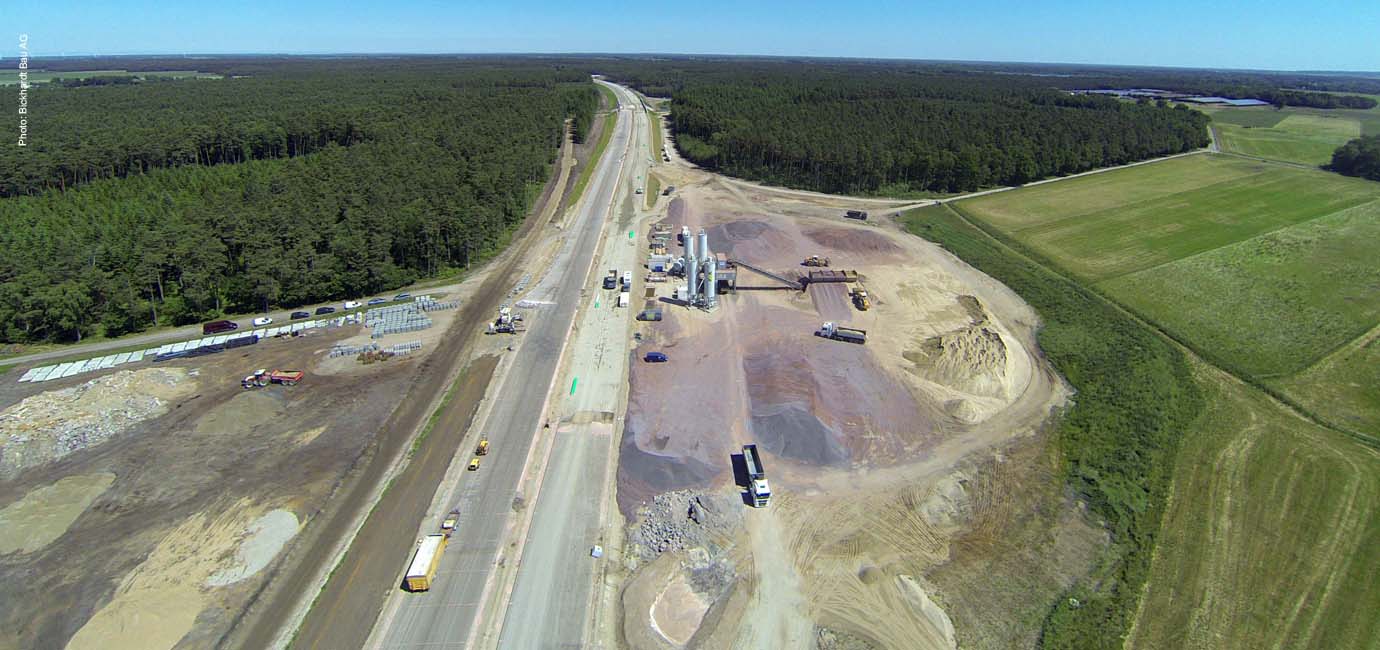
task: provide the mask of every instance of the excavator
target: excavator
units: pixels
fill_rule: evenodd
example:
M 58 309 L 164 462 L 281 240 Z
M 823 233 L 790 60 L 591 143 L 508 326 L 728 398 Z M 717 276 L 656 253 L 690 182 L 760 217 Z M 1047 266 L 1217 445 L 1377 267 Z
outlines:
M 829 258 L 816 255 L 812 255 L 805 258 L 802 262 L 802 266 L 813 267 L 830 267 L 830 262 Z
M 849 293 L 853 302 L 859 311 L 865 311 L 869 310 L 871 305 L 869 296 L 865 288 L 860 284 Z

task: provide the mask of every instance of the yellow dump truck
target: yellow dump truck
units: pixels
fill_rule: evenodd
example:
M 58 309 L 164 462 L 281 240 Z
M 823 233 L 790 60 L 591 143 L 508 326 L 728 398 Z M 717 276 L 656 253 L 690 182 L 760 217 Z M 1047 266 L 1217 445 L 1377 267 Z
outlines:
M 411 592 L 426 591 L 430 589 L 432 580 L 438 568 L 441 556 L 448 542 L 448 535 L 434 534 L 425 536 L 418 546 L 407 572 L 404 583 L 407 590 Z
M 484 436 L 479 442 L 475 450 L 475 455 L 479 456 L 486 455 L 489 450 L 489 440 Z
M 870 299 L 866 289 L 859 285 L 851 291 L 851 297 L 856 307 L 861 311 L 867 311 L 871 307 Z

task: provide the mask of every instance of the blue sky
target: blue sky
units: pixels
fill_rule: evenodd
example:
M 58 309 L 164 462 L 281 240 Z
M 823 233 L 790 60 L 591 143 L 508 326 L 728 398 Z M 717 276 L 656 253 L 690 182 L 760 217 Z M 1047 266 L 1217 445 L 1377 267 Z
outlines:
M 1087 0 L 946 0 L 942 2 L 871 2 L 672 0 L 631 2 L 562 0 L 528 0 L 524 2 L 412 1 L 353 3 L 281 0 L 183 1 L 115 0 L 78 2 L 47 0 L 40 2 L 3 2 L 0 25 L 28 35 L 32 54 L 439 52 L 651 52 L 834 56 L 1285 69 L 1380 70 L 1380 1 L 1262 0 L 1253 2 L 1187 1 L 1100 2 Z M 10 36 L 3 55 L 14 56 L 18 37 Z

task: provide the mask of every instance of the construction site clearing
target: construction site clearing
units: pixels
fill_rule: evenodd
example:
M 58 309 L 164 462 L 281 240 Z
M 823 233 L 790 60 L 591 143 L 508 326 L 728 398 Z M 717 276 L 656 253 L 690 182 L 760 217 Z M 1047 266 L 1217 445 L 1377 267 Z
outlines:
M 307 525 L 341 505 L 335 496 L 377 452 L 379 430 L 413 387 L 428 356 L 448 337 L 471 334 L 448 331 L 459 309 L 430 312 L 435 326 L 421 330 L 409 326 L 381 336 L 359 323 L 310 330 L 215 354 L 124 365 L 42 383 L 12 381 L 24 369 L 15 369 L 0 388 L 0 650 L 96 648 L 115 650 L 157 650 L 225 645 L 234 626 L 255 613 L 249 605 L 275 586 L 270 579 L 288 563 L 328 547 L 335 532 Z M 473 293 L 485 275 L 477 274 L 460 285 L 436 290 L 457 301 Z M 503 343 L 491 341 L 475 353 L 493 353 Z
M 1034 645 L 1038 618 L 1068 585 L 1087 572 L 1104 534 L 1066 494 L 1023 487 L 1052 484 L 1042 425 L 1069 399 L 1069 391 L 1035 346 L 1038 316 L 1011 291 L 928 242 L 902 232 L 889 220 L 866 221 L 866 212 L 846 211 L 847 200 L 750 187 L 694 169 L 661 166 L 657 172 L 679 189 L 645 220 L 646 273 L 671 276 L 646 285 L 647 305 L 635 326 L 633 360 L 664 351 L 667 363 L 631 363 L 626 421 L 617 463 L 617 503 L 627 531 L 607 552 L 620 560 L 608 578 L 622 587 L 609 606 L 622 608 L 617 638 L 631 648 L 956 648 L 960 638 L 984 648 Z M 1000 539 L 1040 538 L 1019 556 Z

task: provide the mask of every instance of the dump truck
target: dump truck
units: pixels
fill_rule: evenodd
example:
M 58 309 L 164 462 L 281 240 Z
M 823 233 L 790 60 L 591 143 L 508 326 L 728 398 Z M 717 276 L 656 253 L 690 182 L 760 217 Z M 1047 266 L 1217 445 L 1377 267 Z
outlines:
M 616 269 L 610 269 L 603 281 L 603 289 L 613 289 L 617 288 L 619 275 Z
M 834 340 L 860 344 L 864 344 L 866 340 L 866 330 L 854 328 L 842 327 L 833 322 L 825 322 L 815 335 Z
M 293 386 L 304 378 L 304 371 L 296 370 L 274 370 L 260 369 L 243 378 L 241 383 L 243 388 L 247 389 L 263 387 L 271 383 Z
M 850 293 L 854 305 L 861 311 L 866 311 L 870 309 L 870 299 L 865 288 L 858 284 Z
M 405 577 L 404 584 L 407 591 L 413 592 L 428 591 L 431 587 L 431 582 L 439 565 L 441 556 L 448 542 L 448 537 L 443 534 L 432 534 L 424 537 L 419 543 Z
M 441 523 L 441 530 L 445 533 L 449 533 L 454 530 L 458 523 L 459 511 L 458 509 L 452 509 Z
M 747 471 L 748 479 L 748 492 L 752 499 L 754 507 L 767 507 L 771 496 L 770 489 L 760 457 L 755 444 L 743 445 L 743 456 Z
M 620 308 L 628 308 L 630 301 L 630 293 L 626 291 L 620 293 L 618 298 L 617 305 Z
M 830 262 L 829 258 L 816 255 L 811 255 L 803 260 L 802 265 L 809 267 L 826 267 L 830 266 Z
M 486 437 L 482 437 L 478 443 L 474 454 L 478 456 L 486 455 L 489 450 L 489 441 Z

